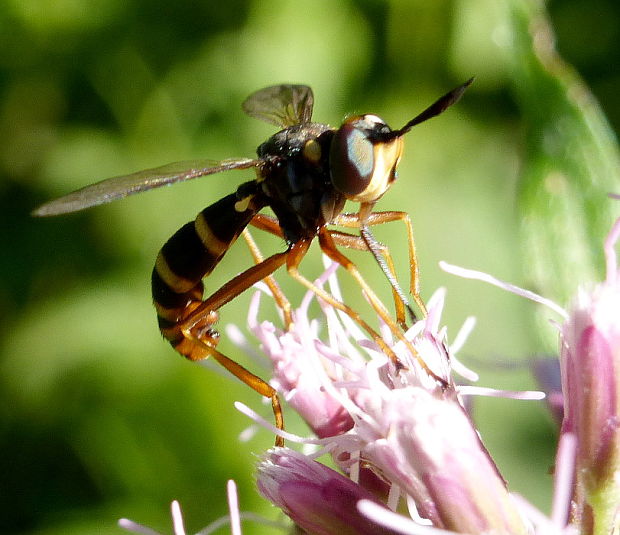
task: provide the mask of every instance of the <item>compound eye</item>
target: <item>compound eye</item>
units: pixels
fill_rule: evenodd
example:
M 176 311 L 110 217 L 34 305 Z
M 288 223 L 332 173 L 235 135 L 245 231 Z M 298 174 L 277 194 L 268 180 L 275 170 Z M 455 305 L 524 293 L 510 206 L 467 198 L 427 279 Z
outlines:
M 330 151 L 330 166 L 332 181 L 335 188 L 346 196 L 351 197 L 363 192 L 367 187 L 372 177 L 374 166 L 374 145 L 369 139 L 366 131 L 359 127 L 360 118 L 355 118 L 344 123 L 336 132 L 332 141 Z
M 330 151 L 330 163 L 331 177 L 334 187 L 350 200 L 358 202 L 373 202 L 383 195 L 395 178 L 395 169 L 402 151 L 402 138 L 388 135 L 392 132 L 385 122 L 372 114 L 349 119 L 337 130 L 332 141 Z

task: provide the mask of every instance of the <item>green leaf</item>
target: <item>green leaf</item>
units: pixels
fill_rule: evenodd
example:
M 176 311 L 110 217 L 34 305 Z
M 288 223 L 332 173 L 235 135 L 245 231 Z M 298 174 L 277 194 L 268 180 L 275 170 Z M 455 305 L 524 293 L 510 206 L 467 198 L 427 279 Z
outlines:
M 601 279 L 603 264 L 602 243 L 619 208 L 607 195 L 611 192 L 618 192 L 620 185 L 620 161 L 616 139 L 597 102 L 577 73 L 560 58 L 554 47 L 554 35 L 541 2 L 532 0 L 510 0 L 507 21 L 511 38 L 509 48 L 513 87 L 517 97 L 523 121 L 525 145 L 523 164 L 520 180 L 520 209 L 524 241 L 524 263 L 537 290 L 565 305 L 580 284 Z

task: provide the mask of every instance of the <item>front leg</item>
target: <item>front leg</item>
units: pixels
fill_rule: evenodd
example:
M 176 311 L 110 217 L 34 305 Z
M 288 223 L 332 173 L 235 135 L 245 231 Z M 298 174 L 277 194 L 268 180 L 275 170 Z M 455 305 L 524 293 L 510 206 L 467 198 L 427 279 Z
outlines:
M 407 298 L 404 294 L 397 281 L 393 260 L 388 247 L 380 242 L 376 242 L 379 256 L 377 260 L 392 287 L 392 291 L 396 314 L 396 322 L 405 330 L 408 328 L 406 322 L 406 310 L 413 322 L 416 320 L 415 314 L 409 305 Z M 362 251 L 366 251 L 370 250 L 366 242 L 361 236 L 349 234 L 341 231 L 330 230 L 331 235 L 336 245 L 350 249 Z

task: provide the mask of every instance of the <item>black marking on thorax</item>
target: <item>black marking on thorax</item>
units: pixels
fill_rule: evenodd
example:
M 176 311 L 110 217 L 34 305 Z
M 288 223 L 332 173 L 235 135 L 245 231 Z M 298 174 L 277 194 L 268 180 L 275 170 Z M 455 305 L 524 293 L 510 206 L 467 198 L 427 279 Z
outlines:
M 329 162 L 329 149 L 335 130 L 330 126 L 319 123 L 309 123 L 290 127 L 277 133 L 258 147 L 257 154 L 267 162 L 262 170 L 261 183 L 262 189 L 283 230 L 285 238 L 290 245 L 305 237 L 314 237 L 321 226 L 330 222 L 325 219 L 323 207 L 328 201 L 331 206 L 344 206 L 344 200 L 341 195 L 335 192 L 331 180 Z M 309 152 L 303 149 L 310 143 L 316 143 Z

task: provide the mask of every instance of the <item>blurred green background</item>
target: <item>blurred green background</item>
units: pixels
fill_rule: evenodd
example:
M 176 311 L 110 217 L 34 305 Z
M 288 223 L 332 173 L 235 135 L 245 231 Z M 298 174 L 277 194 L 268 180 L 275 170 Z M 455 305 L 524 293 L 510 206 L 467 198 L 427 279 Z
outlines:
M 378 208 L 404 210 L 413 215 L 425 299 L 440 285 L 448 288 L 445 320 L 451 338 L 469 314 L 479 321 L 460 357 L 482 373 L 484 385 L 516 389 L 535 387 L 524 364 L 532 355 L 555 352 L 555 335 L 545 320 L 553 314 L 499 290 L 444 274 L 436 265 L 440 259 L 487 272 L 538 291 L 564 305 L 578 283 L 601 276 L 603 235 L 620 208 L 604 196 L 619 186 L 617 149 L 611 131 L 620 124 L 620 6 L 613 0 L 557 0 L 546 5 L 556 33 L 557 49 L 591 87 L 593 98 L 572 69 L 556 57 L 543 3 L 514 0 L 440 0 L 313 2 L 238 0 L 211 2 L 141 0 L 4 0 L 0 5 L 0 315 L 0 533 L 119 533 L 115 520 L 123 515 L 169 533 L 168 502 L 179 499 L 191 533 L 225 513 L 225 482 L 232 477 L 239 483 L 242 509 L 277 518 L 277 512 L 256 495 L 252 478 L 255 456 L 273 443 L 263 430 L 246 444 L 237 439 L 249 422 L 231 406 L 238 399 L 270 416 L 256 395 L 233 380 L 184 361 L 160 338 L 150 300 L 149 276 L 158 249 L 176 229 L 249 176 L 238 171 L 161 190 L 81 213 L 47 220 L 33 220 L 28 213 L 38 204 L 102 178 L 183 159 L 249 156 L 274 129 L 242 114 L 239 103 L 253 90 L 279 82 L 306 83 L 315 89 L 315 120 L 337 125 L 350 112 L 375 112 L 397 128 L 446 91 L 476 74 L 476 81 L 458 105 L 408 134 L 399 180 Z M 489 399 L 476 401 L 475 412 L 484 439 L 510 486 L 547 511 L 549 504 L 556 429 L 542 404 Z M 238 243 L 208 283 L 210 289 L 250 263 L 248 252 Z M 397 226 L 375 232 L 394 249 L 402 280 L 407 281 L 404 233 Z M 248 302 L 247 295 L 223 309 L 222 326 L 233 321 L 243 326 Z M 389 300 L 384 280 L 365 254 L 356 256 L 371 283 Z M 321 268 L 317 249 L 302 265 L 307 276 L 316 276 Z M 249 361 L 223 336 L 221 350 L 244 363 Z M 299 288 L 280 275 L 283 286 L 294 302 L 301 294 Z M 270 533 L 267 528 L 247 523 L 244 533 Z M 280 242 L 260 241 L 266 251 L 281 250 Z M 293 431 L 306 432 L 289 416 Z

